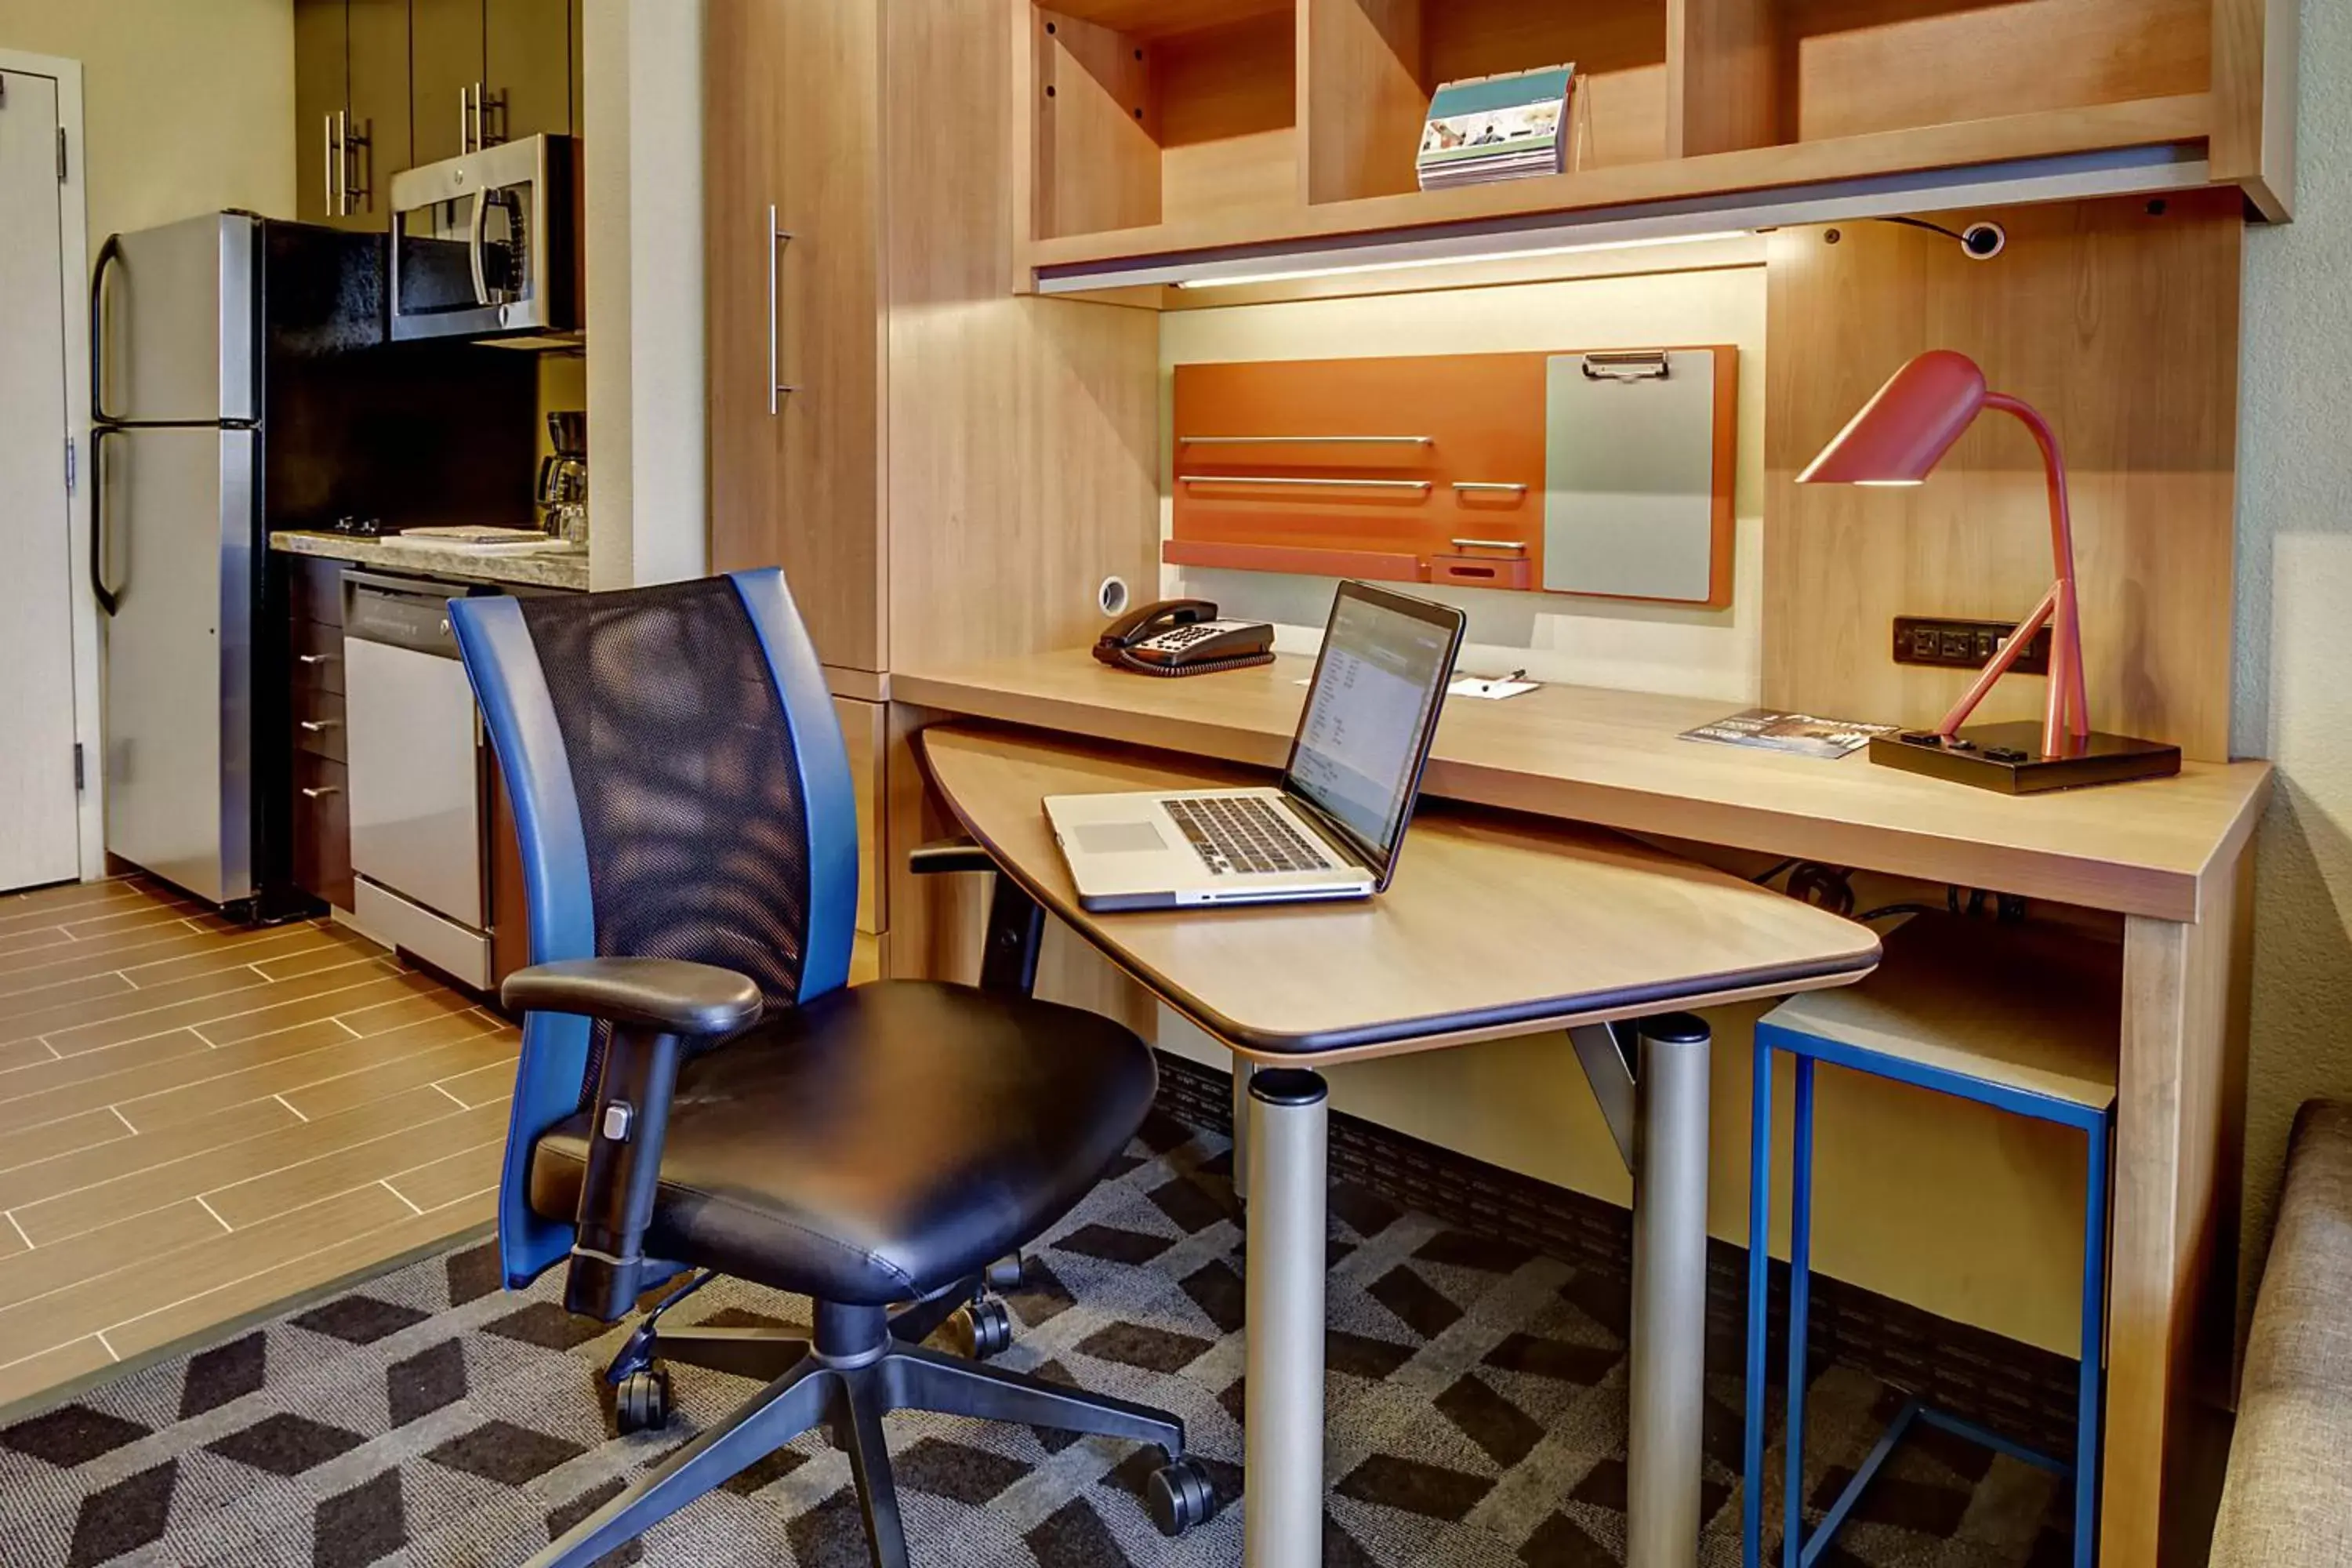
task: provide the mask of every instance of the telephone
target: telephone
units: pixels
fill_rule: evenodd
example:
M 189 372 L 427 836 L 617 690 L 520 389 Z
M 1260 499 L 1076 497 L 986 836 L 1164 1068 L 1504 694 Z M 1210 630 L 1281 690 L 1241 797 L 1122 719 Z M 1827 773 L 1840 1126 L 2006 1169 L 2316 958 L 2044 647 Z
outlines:
M 1220 620 L 1215 604 L 1199 599 L 1178 599 L 1147 605 L 1127 614 L 1108 626 L 1093 649 L 1095 658 L 1115 668 L 1161 677 L 1190 676 L 1272 663 L 1274 629 L 1269 623 Z

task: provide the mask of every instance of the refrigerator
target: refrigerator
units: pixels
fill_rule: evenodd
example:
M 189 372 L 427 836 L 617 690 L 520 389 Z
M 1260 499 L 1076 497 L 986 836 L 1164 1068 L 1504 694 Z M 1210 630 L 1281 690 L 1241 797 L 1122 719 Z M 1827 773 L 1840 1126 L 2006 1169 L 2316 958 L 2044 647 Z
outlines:
M 386 317 L 387 237 L 217 213 L 106 240 L 92 268 L 91 592 L 103 615 L 106 837 L 108 852 L 236 915 L 272 919 L 307 907 L 291 884 L 290 683 L 282 576 L 268 570 L 268 534 L 279 528 L 320 528 L 345 516 L 381 519 L 387 531 L 428 523 L 531 523 L 537 371 L 531 356 L 454 344 L 391 345 Z

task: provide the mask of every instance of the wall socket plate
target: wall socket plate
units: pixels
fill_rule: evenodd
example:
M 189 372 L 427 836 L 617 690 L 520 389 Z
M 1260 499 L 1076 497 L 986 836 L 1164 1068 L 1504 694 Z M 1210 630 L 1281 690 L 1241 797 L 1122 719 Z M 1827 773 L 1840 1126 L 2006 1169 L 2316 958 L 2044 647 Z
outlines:
M 1898 616 L 1893 621 L 1893 656 L 1895 663 L 1956 668 L 1981 668 L 1990 663 L 2014 627 L 2011 623 L 1951 618 Z M 2046 625 L 2037 632 L 2025 651 L 2011 668 L 2013 673 L 2047 675 L 2052 629 Z

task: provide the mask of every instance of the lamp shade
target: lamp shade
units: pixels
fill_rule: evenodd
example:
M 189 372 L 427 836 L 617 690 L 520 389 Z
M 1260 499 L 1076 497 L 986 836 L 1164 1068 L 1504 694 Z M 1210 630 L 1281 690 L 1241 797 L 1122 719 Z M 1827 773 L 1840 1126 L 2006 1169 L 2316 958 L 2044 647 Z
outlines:
M 1988 391 L 1984 374 L 1971 359 L 1953 350 L 1933 350 L 1918 355 L 1899 369 L 1798 477 L 1798 483 L 1916 484 L 1924 480 L 1985 405 Z

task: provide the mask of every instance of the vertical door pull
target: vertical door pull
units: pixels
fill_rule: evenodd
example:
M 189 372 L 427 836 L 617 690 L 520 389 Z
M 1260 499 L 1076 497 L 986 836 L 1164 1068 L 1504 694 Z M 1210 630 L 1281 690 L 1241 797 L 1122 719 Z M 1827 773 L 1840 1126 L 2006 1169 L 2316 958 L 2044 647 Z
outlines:
M 767 401 L 771 417 L 781 415 L 782 397 L 798 390 L 798 386 L 782 382 L 781 350 L 781 256 L 793 236 L 780 228 L 778 205 L 772 204 L 767 208 L 768 329 Z

